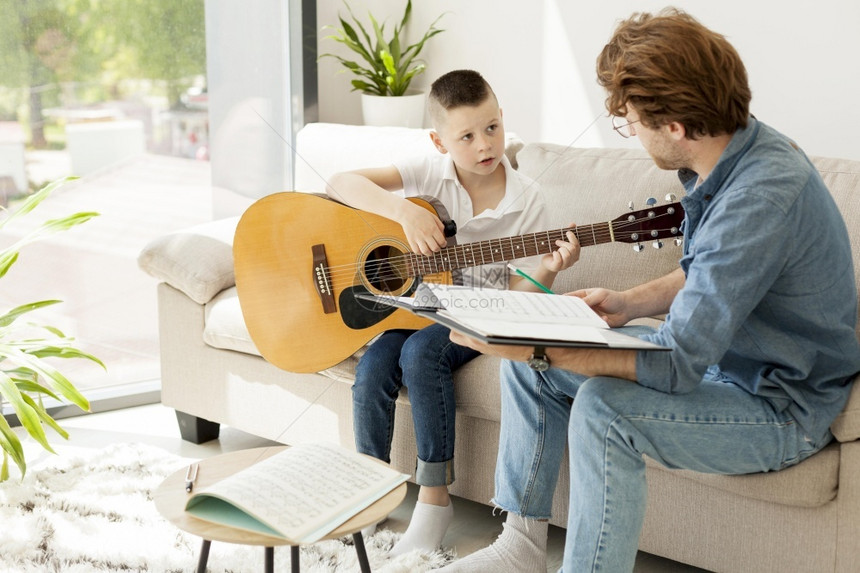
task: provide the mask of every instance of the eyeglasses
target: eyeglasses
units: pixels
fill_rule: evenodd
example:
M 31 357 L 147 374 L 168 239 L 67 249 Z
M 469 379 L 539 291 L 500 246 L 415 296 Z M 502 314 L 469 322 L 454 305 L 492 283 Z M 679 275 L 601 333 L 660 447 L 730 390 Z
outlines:
M 621 124 L 617 123 L 620 122 L 625 121 L 625 118 L 620 118 L 616 116 L 611 116 L 611 120 L 613 129 L 620 135 L 625 138 L 629 138 L 634 134 L 630 126 L 641 121 L 642 120 L 637 120 Z

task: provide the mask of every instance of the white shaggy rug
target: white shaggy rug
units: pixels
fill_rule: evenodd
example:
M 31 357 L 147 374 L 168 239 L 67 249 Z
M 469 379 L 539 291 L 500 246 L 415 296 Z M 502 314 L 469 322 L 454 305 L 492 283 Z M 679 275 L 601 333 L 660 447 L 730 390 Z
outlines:
M 150 495 L 167 475 L 186 465 L 189 461 L 155 447 L 141 444 L 117 444 L 101 450 L 84 450 L 80 453 L 64 454 L 30 468 L 23 481 L 15 478 L 0 484 L 0 572 L 31 573 L 40 572 L 87 573 L 108 571 L 176 573 L 196 570 L 202 540 L 176 528 L 159 515 Z M 417 552 L 392 559 L 387 554 L 400 535 L 384 529 L 364 541 L 373 572 L 396 573 L 424 572 L 441 566 L 454 559 L 450 553 L 421 554 Z M 359 571 L 355 550 L 350 538 L 321 542 L 301 548 L 301 571 L 310 573 Z M 212 573 L 233 573 L 263 571 L 263 548 L 212 542 L 207 569 Z M 275 572 L 290 571 L 290 550 L 287 546 L 275 548 Z

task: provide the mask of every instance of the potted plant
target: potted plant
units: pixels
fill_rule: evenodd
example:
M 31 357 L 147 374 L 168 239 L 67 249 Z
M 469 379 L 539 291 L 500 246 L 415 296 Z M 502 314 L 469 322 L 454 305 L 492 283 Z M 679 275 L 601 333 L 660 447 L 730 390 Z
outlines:
M 25 318 L 30 312 L 61 302 L 57 300 L 44 300 L 18 306 L 0 315 L 0 404 L 8 403 L 24 429 L 46 450 L 54 452 L 47 440 L 44 426 L 49 426 L 66 440 L 69 435 L 47 412 L 42 398 L 49 397 L 61 402 L 63 398 L 85 410 L 89 410 L 89 402 L 52 363 L 52 358 L 84 358 L 105 367 L 99 359 L 74 347 L 73 340 L 55 327 L 27 322 Z M 98 214 L 90 212 L 81 212 L 61 218 L 47 221 L 12 244 L 0 251 L 0 279 L 18 259 L 20 249 L 26 245 L 85 222 Z M 17 465 L 23 478 L 26 471 L 26 461 L 22 444 L 4 416 L 0 416 L 0 445 L 3 451 L 3 462 L 0 468 L 0 482 L 9 479 L 9 458 Z M 51 183 L 27 198 L 19 208 L 0 221 L 0 229 L 31 211 L 55 189 L 74 177 L 69 177 Z
M 401 125 L 407 127 L 423 127 L 425 93 L 409 88 L 412 79 L 425 71 L 426 67 L 423 61 L 417 58 L 427 41 L 444 30 L 437 28 L 436 24 L 442 16 L 435 19 L 418 42 L 408 45 L 404 43 L 405 29 L 412 12 L 411 0 L 407 0 L 405 11 L 400 23 L 394 27 L 390 38 L 386 39 L 385 23 L 380 24 L 372 13 L 368 13 L 373 34 L 357 19 L 348 3 L 344 0 L 352 25 L 339 15 L 340 27 L 324 26 L 324 30 L 334 30 L 335 34 L 325 36 L 344 45 L 360 56 L 360 61 L 352 61 L 335 54 L 327 53 L 319 56 L 336 58 L 347 70 L 359 77 L 352 80 L 352 91 L 360 91 L 362 95 L 362 106 L 365 123 L 369 125 Z M 405 110 L 399 111 L 391 108 L 395 105 Z

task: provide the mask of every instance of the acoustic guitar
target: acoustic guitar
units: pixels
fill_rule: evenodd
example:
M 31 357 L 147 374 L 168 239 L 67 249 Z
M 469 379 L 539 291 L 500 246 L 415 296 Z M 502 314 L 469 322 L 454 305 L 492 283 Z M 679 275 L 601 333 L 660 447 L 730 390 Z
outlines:
M 411 252 L 401 226 L 386 218 L 352 208 L 320 196 L 298 192 L 282 192 L 263 197 L 248 208 L 238 222 L 233 249 L 237 291 L 246 326 L 261 355 L 271 363 L 290 372 L 316 372 L 330 367 L 347 358 L 382 331 L 393 329 L 420 329 L 430 322 L 394 307 L 377 307 L 354 296 L 357 292 L 409 297 L 421 281 L 450 283 L 452 270 L 553 252 L 556 239 L 566 240 L 566 228 L 445 247 L 429 257 Z M 671 203 L 625 214 L 609 222 L 575 226 L 573 230 L 582 247 L 611 242 L 633 243 L 638 251 L 644 241 L 681 237 L 680 227 L 684 214 L 680 203 Z M 434 212 L 432 205 L 418 198 L 410 200 Z

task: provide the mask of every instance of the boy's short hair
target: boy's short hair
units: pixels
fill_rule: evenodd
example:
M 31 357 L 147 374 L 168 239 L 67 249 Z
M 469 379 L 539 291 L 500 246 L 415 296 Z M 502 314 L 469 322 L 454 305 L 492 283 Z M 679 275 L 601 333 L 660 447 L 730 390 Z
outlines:
M 607 90 L 606 109 L 611 115 L 625 116 L 627 103 L 633 104 L 644 126 L 654 128 L 676 121 L 684 125 L 689 139 L 733 133 L 747 124 L 751 94 L 744 65 L 738 53 L 725 37 L 708 29 L 691 16 L 671 7 L 657 14 L 639 13 L 620 23 L 612 37 L 597 59 L 598 83 Z
M 428 109 L 433 124 L 438 126 L 444 119 L 444 112 L 462 106 L 478 106 L 490 97 L 497 98 L 489 84 L 478 72 L 471 70 L 454 70 L 439 77 L 432 83 L 428 101 Z

